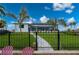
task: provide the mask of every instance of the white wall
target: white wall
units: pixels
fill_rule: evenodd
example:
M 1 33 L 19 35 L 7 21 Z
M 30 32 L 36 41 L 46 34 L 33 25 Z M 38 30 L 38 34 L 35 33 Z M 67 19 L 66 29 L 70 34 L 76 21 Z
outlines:
M 21 31 L 24 32 L 28 32 L 28 25 L 26 24 L 25 23 L 24 28 L 21 28 Z M 20 29 L 18 23 L 15 28 L 15 32 L 20 32 Z
M 19 24 L 15 25 L 15 32 L 20 32 L 19 25 L 17 25 Z
M 24 25 L 24 28 L 21 28 L 22 32 L 28 32 L 28 25 Z

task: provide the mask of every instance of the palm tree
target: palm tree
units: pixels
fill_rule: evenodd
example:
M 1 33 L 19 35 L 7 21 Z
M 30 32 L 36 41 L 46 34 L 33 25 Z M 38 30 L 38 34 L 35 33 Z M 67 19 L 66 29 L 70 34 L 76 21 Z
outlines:
M 76 22 L 73 22 L 73 25 L 75 29 Z
M 21 33 L 21 26 L 24 20 L 25 20 L 30 17 L 27 15 L 27 11 L 26 11 L 25 7 L 23 7 L 20 12 L 18 16 L 12 13 L 6 13 L 7 16 L 10 16 L 17 20 L 18 24 L 19 22 L 20 31 Z
M 71 25 L 71 30 L 74 30 L 75 28 L 76 22 L 74 18 L 72 18 L 74 17 L 70 18 L 67 22 L 70 27 Z M 74 27 L 73 28 L 73 26 L 74 26 Z
M 63 18 L 61 19 L 59 19 L 58 22 L 59 24 L 65 26 L 63 27 L 67 27 L 67 25 Z
M 76 22 L 72 22 L 70 24 L 72 29 L 73 27 L 73 25 L 75 29 Z M 74 30 L 74 29 L 73 28 L 73 30 Z
M 47 24 L 48 22 L 48 24 L 52 24 L 54 28 L 55 29 L 53 30 L 58 29 L 58 25 L 61 25 L 65 27 L 66 29 L 67 25 L 63 18 L 59 19 L 54 19 L 48 20 Z
M 53 26 L 53 29 L 56 30 L 57 28 L 56 29 L 57 25 L 57 21 L 54 19 L 50 19 L 50 21 L 49 19 L 47 23 Z
M 5 9 L 1 4 L 0 6 L 0 17 L 7 15 L 6 14 Z M 2 28 L 6 27 L 6 21 L 5 21 L 2 19 L 0 19 L 0 28 Z
M 67 25 L 65 20 L 62 18 L 58 20 L 58 23 L 64 27 L 64 28 L 68 30 L 67 27 L 69 25 Z
M 0 28 L 4 28 L 6 25 L 6 21 L 2 20 L 0 20 Z
M 5 10 L 4 12 L 5 8 L 1 5 L 0 6 L 0 16 L 6 15 L 5 14 Z

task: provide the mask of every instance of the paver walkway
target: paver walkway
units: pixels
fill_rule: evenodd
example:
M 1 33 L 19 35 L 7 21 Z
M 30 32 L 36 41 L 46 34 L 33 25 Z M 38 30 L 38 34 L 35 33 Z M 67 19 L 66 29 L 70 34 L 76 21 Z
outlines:
M 52 52 L 53 49 L 49 43 L 44 39 L 42 38 L 38 35 L 37 38 L 38 47 L 51 47 L 49 48 L 38 48 L 38 50 L 51 50 Z M 36 38 L 36 35 L 33 33 L 29 33 L 32 35 Z

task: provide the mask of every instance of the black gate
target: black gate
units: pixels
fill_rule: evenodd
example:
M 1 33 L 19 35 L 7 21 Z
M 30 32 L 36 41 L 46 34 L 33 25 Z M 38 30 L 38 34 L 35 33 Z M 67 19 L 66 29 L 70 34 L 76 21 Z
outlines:
M 60 35 L 59 31 L 53 28 L 52 25 L 46 24 L 36 24 L 38 25 L 34 24 L 30 26 L 30 32 L 33 33 L 33 37 L 35 34 L 36 44 L 36 50 L 51 50 L 49 49 L 54 50 L 59 50 L 60 48 Z
M 33 25 L 29 25 L 28 32 L 7 32 L 6 34 L 1 32 L 0 33 L 3 33 L 1 34 L 0 35 L 0 48 L 2 48 L 9 45 L 13 46 L 14 49 L 22 49 L 26 47 L 32 47 L 36 50 L 51 50 L 49 49 L 54 50 L 79 50 L 79 32 L 75 31 L 60 31 L 56 29 L 53 29 L 55 28 L 51 26 L 53 25 L 45 24 L 31 24 Z

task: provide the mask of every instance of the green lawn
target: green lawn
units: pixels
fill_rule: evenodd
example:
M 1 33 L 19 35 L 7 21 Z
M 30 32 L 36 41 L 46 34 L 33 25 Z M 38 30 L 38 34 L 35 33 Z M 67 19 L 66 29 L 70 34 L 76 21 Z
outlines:
M 73 33 L 60 33 L 60 49 L 67 50 L 79 50 L 79 35 L 73 35 Z M 10 43 L 13 47 L 15 49 L 21 49 L 25 47 L 28 47 L 29 45 L 29 35 L 28 34 L 30 33 L 20 32 L 14 32 L 16 33 L 11 33 L 10 42 Z M 44 32 L 41 32 L 37 34 L 39 35 L 47 41 L 49 42 L 49 43 L 52 47 L 53 48 L 56 50 L 57 50 L 58 44 L 57 46 L 58 40 L 57 42 L 58 38 L 57 40 L 58 36 L 57 38 L 57 32 L 48 33 Z M 8 45 L 8 34 L 4 34 L 6 35 L 0 35 L 0 47 L 3 47 Z M 35 41 L 35 39 L 31 34 L 30 37 L 30 39 L 31 47 Z
M 21 32 L 17 32 L 15 33 L 11 33 L 10 39 L 10 43 L 13 47 L 15 49 L 21 49 L 25 47 L 28 47 L 29 45 L 29 35 L 28 34 L 30 33 Z M 3 47 L 8 45 L 8 34 L 4 34 L 6 35 L 0 35 L 0 47 Z M 35 41 L 35 39 L 31 34 L 30 39 L 30 40 L 31 46 L 32 46 Z
M 60 49 L 67 50 L 79 50 L 79 35 L 74 35 L 74 33 L 70 33 L 72 32 L 68 33 L 60 33 Z M 47 33 L 44 32 L 43 34 L 42 32 L 37 35 L 39 35 L 47 41 L 49 42 L 49 43 L 52 47 L 53 48 L 56 50 L 58 45 L 57 44 L 58 40 L 57 42 L 57 32 Z

